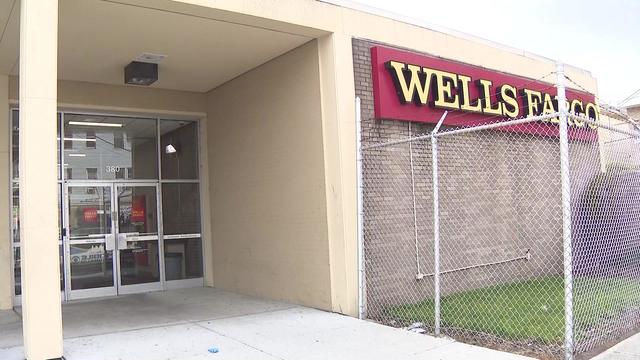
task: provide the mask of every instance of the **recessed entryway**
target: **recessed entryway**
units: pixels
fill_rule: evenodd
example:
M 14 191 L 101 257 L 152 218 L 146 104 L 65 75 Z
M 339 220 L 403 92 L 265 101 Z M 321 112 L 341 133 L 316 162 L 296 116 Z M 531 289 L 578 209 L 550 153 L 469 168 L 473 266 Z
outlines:
M 203 287 L 203 266 L 201 232 L 199 150 L 198 122 L 194 119 L 177 119 L 88 112 L 73 112 L 61 111 L 58 115 L 58 132 L 59 236 L 58 240 L 61 260 L 60 287 L 65 300 L 163 290 L 172 287 Z M 21 296 L 21 268 L 19 228 L 20 224 L 18 200 L 19 192 L 19 111 L 12 110 L 13 214 L 12 222 L 14 258 L 15 296 Z

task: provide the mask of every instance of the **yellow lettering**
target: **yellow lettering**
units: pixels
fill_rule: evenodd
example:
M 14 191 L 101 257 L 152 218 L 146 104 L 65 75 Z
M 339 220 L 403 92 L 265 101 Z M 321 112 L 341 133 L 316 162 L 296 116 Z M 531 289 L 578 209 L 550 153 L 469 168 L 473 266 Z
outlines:
M 457 94 L 453 95 L 453 90 L 458 79 L 456 74 L 425 68 L 422 69 L 428 77 L 431 73 L 435 74 L 437 89 L 435 96 L 434 106 L 443 108 L 454 109 L 460 109 L 459 98 Z
M 493 107 L 493 105 L 491 102 L 491 89 L 492 83 L 490 80 L 480 79 L 476 81 L 481 93 L 481 95 L 483 108 L 482 109 L 483 113 L 487 114 L 502 115 L 503 111 L 503 107 L 501 102 L 497 102 L 497 107 Z
M 475 101 L 473 105 L 470 100 L 469 85 L 471 78 L 463 75 L 458 75 L 458 89 L 460 92 L 462 97 L 462 101 L 460 107 L 461 110 L 466 111 L 478 113 L 482 113 L 482 107 L 480 101 Z
M 584 112 L 582 100 L 574 99 L 571 103 L 570 108 L 570 112 L 574 114 L 575 115 L 580 115 Z M 574 119 L 574 125 L 577 127 L 584 127 L 585 123 L 586 122 L 576 119 Z
M 540 113 L 539 106 L 541 102 L 542 98 L 542 94 L 538 91 L 527 89 L 523 89 L 522 92 L 526 97 L 524 98 L 525 106 L 527 109 L 527 117 L 534 116 L 538 115 Z
M 503 115 L 513 118 L 517 117 L 519 113 L 519 105 L 516 96 L 516 87 L 506 84 L 505 84 L 500 87 L 500 90 L 497 96 L 500 101 L 503 102 Z
M 422 71 L 420 66 L 412 65 L 394 61 L 390 61 L 385 64 L 391 72 L 400 100 L 404 103 L 408 103 L 414 101 L 416 94 L 418 103 L 422 105 L 427 105 L 428 101 L 431 78 L 430 76 L 426 76 L 424 83 L 421 80 L 419 75 Z M 409 73 L 409 84 L 408 84 L 404 73 Z
M 590 102 L 585 105 L 585 113 L 587 117 L 588 118 L 593 121 L 598 122 L 599 120 L 599 116 L 600 116 L 598 107 L 594 104 Z M 589 124 L 589 127 L 593 129 L 597 128 L 598 127 L 592 124 Z
M 544 115 L 548 114 L 552 114 L 556 112 L 552 99 L 550 94 L 546 93 L 543 93 L 544 97 L 542 114 Z M 559 119 L 560 118 L 557 117 L 549 119 L 550 122 L 555 123 L 559 123 Z

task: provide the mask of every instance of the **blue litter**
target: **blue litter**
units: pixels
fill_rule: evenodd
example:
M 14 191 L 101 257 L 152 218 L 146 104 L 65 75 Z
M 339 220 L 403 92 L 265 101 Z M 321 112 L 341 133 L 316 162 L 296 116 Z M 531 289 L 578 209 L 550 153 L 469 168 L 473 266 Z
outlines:
M 211 353 L 217 353 L 219 352 L 219 348 L 217 347 L 212 347 L 208 349 L 208 352 Z

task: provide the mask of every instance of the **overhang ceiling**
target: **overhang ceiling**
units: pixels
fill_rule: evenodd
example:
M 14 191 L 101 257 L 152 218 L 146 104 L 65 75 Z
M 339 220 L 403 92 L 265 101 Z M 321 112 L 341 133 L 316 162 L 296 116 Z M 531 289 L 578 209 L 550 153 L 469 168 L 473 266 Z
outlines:
M 59 38 L 58 71 L 59 79 L 123 85 L 123 68 L 143 52 L 168 55 L 159 65 L 159 80 L 151 87 L 190 91 L 205 92 L 275 57 L 310 41 L 310 37 L 181 13 L 102 0 L 59 0 Z M 0 73 L 18 74 L 19 34 L 19 0 L 0 0 Z

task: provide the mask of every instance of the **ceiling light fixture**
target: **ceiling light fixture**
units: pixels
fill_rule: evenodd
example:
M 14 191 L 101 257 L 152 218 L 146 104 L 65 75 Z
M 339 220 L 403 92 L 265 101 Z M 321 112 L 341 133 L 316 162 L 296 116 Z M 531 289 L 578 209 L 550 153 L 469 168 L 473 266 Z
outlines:
M 69 125 L 82 126 L 104 127 L 121 127 L 124 125 L 117 123 L 109 123 L 93 122 L 73 121 L 69 121 L 68 123 Z
M 91 142 L 96 142 L 96 139 L 88 138 L 64 138 L 65 141 L 74 141 Z
M 165 147 L 165 151 L 168 155 L 169 154 L 177 153 L 177 150 L 175 146 L 171 144 L 170 144 Z
M 135 85 L 148 86 L 154 83 L 158 78 L 158 63 L 154 63 L 135 61 L 133 61 L 127 65 L 124 70 L 124 76 L 125 84 Z
M 71 153 L 69 154 L 68 155 L 68 156 L 73 157 L 86 157 L 86 154 L 82 153 Z
M 164 60 L 164 59 L 168 56 L 163 54 L 151 53 L 146 52 L 141 54 L 133 60 L 140 62 L 153 63 L 154 63 L 158 64 Z

